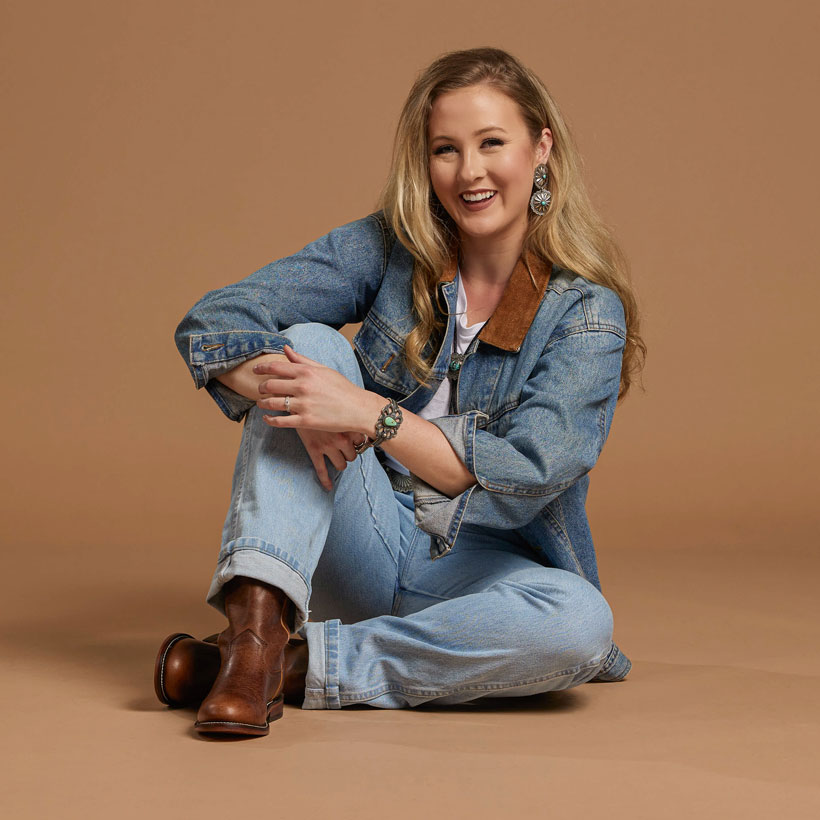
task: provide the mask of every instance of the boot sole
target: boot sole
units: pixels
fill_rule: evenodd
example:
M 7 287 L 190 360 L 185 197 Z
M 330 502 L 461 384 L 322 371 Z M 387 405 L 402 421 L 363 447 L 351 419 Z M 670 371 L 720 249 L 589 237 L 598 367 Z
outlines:
M 169 706 L 176 708 L 183 705 L 177 703 L 170 698 L 165 690 L 164 686 L 165 666 L 168 653 L 175 643 L 180 640 L 194 637 L 186 633 L 173 633 L 166 638 L 159 649 L 155 662 L 154 677 L 154 687 L 156 695 L 160 702 Z
M 268 704 L 267 724 L 252 724 L 233 721 L 195 721 L 194 726 L 197 731 L 206 734 L 228 734 L 248 736 L 264 736 L 269 734 L 269 724 L 283 716 L 284 700 L 284 695 L 282 692 Z

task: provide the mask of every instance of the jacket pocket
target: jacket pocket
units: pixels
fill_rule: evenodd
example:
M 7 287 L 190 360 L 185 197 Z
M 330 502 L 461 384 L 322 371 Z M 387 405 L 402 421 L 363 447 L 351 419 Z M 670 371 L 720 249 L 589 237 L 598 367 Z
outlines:
M 405 394 L 411 393 L 418 385 L 404 366 L 402 360 L 403 340 L 395 337 L 375 311 L 371 310 L 364 319 L 360 328 L 353 338 L 353 345 L 373 381 L 389 389 Z

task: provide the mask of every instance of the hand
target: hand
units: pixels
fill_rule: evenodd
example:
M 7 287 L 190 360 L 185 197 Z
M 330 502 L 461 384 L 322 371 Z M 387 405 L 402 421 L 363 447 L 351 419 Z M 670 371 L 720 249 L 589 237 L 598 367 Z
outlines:
M 260 381 L 258 391 L 269 396 L 256 401 L 261 409 L 285 411 L 285 396 L 290 396 L 290 415 L 263 416 L 265 422 L 274 427 L 287 427 L 302 430 L 306 428 L 333 433 L 358 432 L 362 424 L 361 418 L 362 406 L 366 406 L 367 391 L 354 384 L 339 372 L 298 353 L 287 344 L 284 349 L 287 360 L 261 362 L 252 367 L 255 374 L 270 374 L 271 378 Z M 359 438 L 363 440 L 364 434 L 360 433 Z
M 322 486 L 329 491 L 333 489 L 333 483 L 329 476 L 325 460 L 325 454 L 338 471 L 343 471 L 349 462 L 355 460 L 357 456 L 353 443 L 358 443 L 364 437 L 356 432 L 334 433 L 306 428 L 301 428 L 297 431 L 310 457 L 317 475 Z

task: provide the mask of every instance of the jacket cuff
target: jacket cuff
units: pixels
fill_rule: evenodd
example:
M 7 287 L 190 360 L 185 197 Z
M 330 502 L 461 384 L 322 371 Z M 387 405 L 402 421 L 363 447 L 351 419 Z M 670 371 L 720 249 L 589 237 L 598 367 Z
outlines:
M 206 382 L 205 389 L 212 397 L 220 409 L 230 420 L 238 422 L 242 421 L 249 410 L 256 405 L 255 401 L 242 396 L 215 379 Z
M 249 409 L 255 406 L 255 401 L 239 394 L 214 378 L 233 369 L 245 361 L 265 353 L 284 353 L 284 344 L 291 344 L 291 340 L 285 335 L 273 332 L 255 331 L 226 331 L 191 336 L 189 342 L 189 367 L 197 389 L 205 388 L 222 412 L 230 419 L 237 422 L 242 421 Z
M 291 344 L 291 340 L 281 333 L 262 331 L 225 331 L 204 334 L 192 335 L 189 340 L 188 364 L 197 389 L 204 387 L 213 376 L 226 372 L 236 367 L 244 361 L 264 353 L 283 353 L 285 344 Z
M 431 534 L 431 558 L 440 557 L 451 550 L 455 542 L 466 505 L 478 484 L 474 484 L 454 498 L 446 496 L 411 472 L 412 489 L 414 498 L 416 526 Z M 475 432 L 477 426 L 484 426 L 488 415 L 474 409 L 463 414 L 430 419 L 431 423 L 440 429 L 460 459 L 472 473 Z

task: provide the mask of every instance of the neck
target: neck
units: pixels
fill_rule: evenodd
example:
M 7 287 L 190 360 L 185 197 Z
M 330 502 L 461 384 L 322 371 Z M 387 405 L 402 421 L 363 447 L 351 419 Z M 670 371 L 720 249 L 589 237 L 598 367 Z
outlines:
M 489 241 L 480 237 L 478 238 L 461 236 L 459 257 L 460 273 L 465 281 L 489 287 L 502 287 L 507 283 L 522 252 L 524 235 L 522 234 Z

